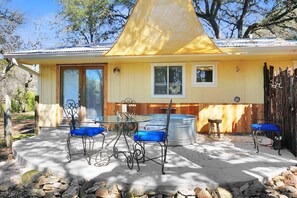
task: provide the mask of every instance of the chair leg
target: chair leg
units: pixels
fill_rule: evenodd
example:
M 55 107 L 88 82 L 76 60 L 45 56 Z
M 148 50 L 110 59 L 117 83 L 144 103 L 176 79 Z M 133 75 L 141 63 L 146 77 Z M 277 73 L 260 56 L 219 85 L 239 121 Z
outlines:
M 160 143 L 161 149 L 161 162 L 162 170 L 162 174 L 165 174 L 164 169 L 165 161 L 166 159 L 163 147 Z
M 252 135 L 254 145 L 254 149 L 256 149 L 256 145 L 255 132 L 257 132 L 253 130 Z
M 71 144 L 70 140 L 71 136 L 69 135 L 68 134 L 67 140 L 67 144 L 68 154 L 68 158 L 67 156 L 68 160 L 68 163 L 72 162 L 71 161 Z
M 258 132 L 260 131 L 256 131 L 255 134 L 255 139 L 256 145 L 257 153 L 259 153 L 259 149 L 258 136 Z

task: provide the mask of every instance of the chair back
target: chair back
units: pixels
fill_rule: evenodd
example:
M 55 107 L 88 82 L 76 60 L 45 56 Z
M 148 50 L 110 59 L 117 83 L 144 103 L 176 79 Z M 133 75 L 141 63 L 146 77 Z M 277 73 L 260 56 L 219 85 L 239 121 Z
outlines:
M 171 113 L 172 99 L 171 99 L 169 103 L 168 107 L 166 111 L 167 116 L 166 117 L 166 121 L 165 134 L 165 138 L 167 142 L 167 138 L 169 129 L 170 117 Z
M 76 129 L 78 126 L 78 105 L 74 100 L 70 99 L 66 101 L 66 104 L 64 104 L 63 109 L 68 120 L 70 127 L 71 130 Z
M 122 100 L 121 104 L 123 105 L 121 106 L 126 105 L 126 112 L 131 113 L 136 113 L 134 112 L 135 110 L 136 104 L 135 100 L 134 100 L 130 98 L 124 98 L 126 99 Z

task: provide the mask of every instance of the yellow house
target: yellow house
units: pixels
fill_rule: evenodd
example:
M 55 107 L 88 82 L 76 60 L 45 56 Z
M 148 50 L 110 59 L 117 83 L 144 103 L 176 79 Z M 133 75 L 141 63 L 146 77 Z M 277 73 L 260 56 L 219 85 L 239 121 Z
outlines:
M 80 103 L 80 116 L 83 121 L 90 120 L 96 116 L 105 115 L 111 115 L 120 108 L 120 102 L 127 97 L 136 100 L 136 114 L 161 113 L 162 107 L 168 103 L 169 98 L 173 98 L 173 105 L 176 114 L 191 114 L 197 116 L 197 132 L 208 131 L 208 118 L 218 118 L 222 119 L 221 131 L 226 132 L 245 132 L 250 131 L 250 124 L 263 117 L 264 90 L 263 85 L 263 69 L 264 63 L 281 67 L 297 67 L 297 42 L 278 39 L 244 39 L 212 40 L 206 34 L 196 16 L 191 0 L 138 0 L 130 17 L 117 41 L 112 45 L 105 45 L 74 47 L 65 47 L 41 50 L 17 52 L 4 54 L 5 58 L 14 58 L 20 67 L 32 72 L 29 65 L 40 64 L 40 71 L 34 73 L 39 77 L 40 128 L 58 127 L 62 124 L 63 116 L 62 106 L 67 99 L 73 99 Z

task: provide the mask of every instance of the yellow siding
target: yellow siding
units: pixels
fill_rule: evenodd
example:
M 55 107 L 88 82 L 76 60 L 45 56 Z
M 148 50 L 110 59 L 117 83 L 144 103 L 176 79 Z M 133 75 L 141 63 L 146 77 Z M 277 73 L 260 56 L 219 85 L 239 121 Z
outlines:
M 217 87 L 192 87 L 192 63 L 196 62 L 182 62 L 186 64 L 186 98 L 175 98 L 173 103 L 233 103 L 234 96 L 238 96 L 241 98 L 240 103 L 244 104 L 249 103 L 254 103 L 259 104 L 263 103 L 263 67 L 264 61 L 232 60 L 234 61 L 218 61 L 218 78 Z M 153 98 L 151 96 L 151 63 L 110 63 L 108 73 L 109 77 L 108 88 L 108 102 L 118 102 L 125 98 L 130 97 L 139 103 L 166 103 L 169 99 Z M 282 67 L 293 66 L 293 61 L 267 61 L 266 59 L 268 65 L 272 65 Z M 112 69 L 118 66 L 121 70 L 119 74 L 114 74 Z
M 41 65 L 40 70 L 40 99 L 39 104 L 40 104 L 39 108 L 40 118 L 40 127 L 56 127 L 56 116 L 57 112 L 56 99 L 56 66 L 54 65 Z

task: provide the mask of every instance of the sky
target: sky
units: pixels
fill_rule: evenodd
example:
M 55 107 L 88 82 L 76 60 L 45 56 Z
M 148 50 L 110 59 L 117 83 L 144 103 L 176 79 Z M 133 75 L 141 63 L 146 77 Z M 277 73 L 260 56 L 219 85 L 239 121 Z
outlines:
M 24 13 L 25 19 L 25 24 L 24 24 L 18 28 L 17 32 L 21 37 L 21 38 L 27 42 L 29 41 L 33 42 L 37 39 L 39 34 L 43 38 L 47 37 L 47 40 L 44 40 L 42 48 L 46 48 L 54 46 L 60 42 L 55 36 L 55 30 L 52 29 L 50 23 L 55 20 L 55 16 L 59 8 L 57 0 L 12 0 L 8 1 L 2 0 L 2 4 L 6 7 L 12 8 L 13 10 L 17 10 L 22 13 Z

